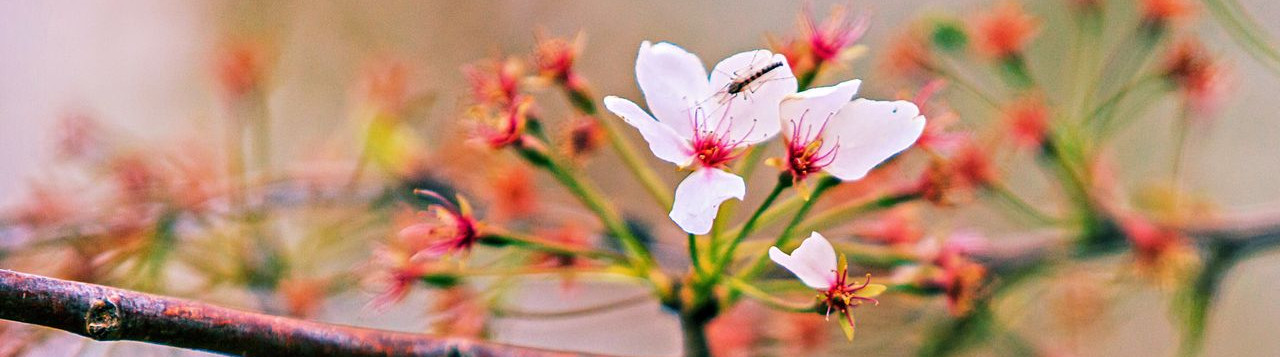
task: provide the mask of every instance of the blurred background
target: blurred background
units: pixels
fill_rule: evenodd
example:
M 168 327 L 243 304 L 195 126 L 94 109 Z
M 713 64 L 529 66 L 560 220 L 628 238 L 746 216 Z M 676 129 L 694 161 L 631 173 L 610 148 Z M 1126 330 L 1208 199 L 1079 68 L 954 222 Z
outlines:
M 597 94 L 641 98 L 632 68 L 640 41 L 671 41 L 701 56 L 707 64 L 731 54 L 765 46 L 765 35 L 791 33 L 802 7 L 799 3 L 770 1 L 386 1 L 382 2 L 198 1 L 129 1 L 103 2 L 0 2 L 0 189 L 0 207 L 15 207 L 31 199 L 33 184 L 93 193 L 95 184 L 58 166 L 59 121 L 69 116 L 90 117 L 119 144 L 140 152 L 162 152 L 220 141 L 229 116 L 214 67 L 226 42 L 248 38 L 270 49 L 271 71 L 265 75 L 265 110 L 271 118 L 270 163 L 284 170 L 317 171 L 354 167 L 361 152 L 359 83 L 370 68 L 389 60 L 404 63 L 409 91 L 431 99 L 405 116 L 429 150 L 450 150 L 468 91 L 462 65 L 498 55 L 527 53 L 535 44 L 535 30 L 566 38 L 582 30 L 587 39 L 577 69 L 588 77 Z M 1206 15 L 1187 25 L 1233 72 L 1232 86 L 1207 131 L 1197 133 L 1185 177 L 1190 186 L 1228 212 L 1247 212 L 1280 204 L 1275 178 L 1280 177 L 1280 78 L 1250 58 Z M 1105 309 L 1089 310 L 1080 329 L 1065 328 L 1057 310 L 1081 290 L 1063 287 L 1061 279 L 1035 283 L 1003 313 L 1016 331 L 1067 356 L 1175 355 L 1178 334 L 1168 314 L 1168 298 L 1154 287 L 1137 283 L 1105 281 L 1082 288 L 1086 295 L 1101 295 Z M 676 321 L 653 302 L 589 317 L 545 320 L 497 319 L 490 333 L 493 340 L 518 344 L 627 355 L 671 355 L 679 353 L 680 336 Z M 1209 323 L 1205 356 L 1267 356 L 1280 349 L 1280 304 L 1280 254 L 1268 253 L 1239 265 L 1226 280 Z M 853 8 L 870 15 L 866 55 L 820 81 L 822 85 L 853 76 L 864 80 L 862 96 L 891 99 L 916 89 L 899 86 L 879 71 L 879 57 L 911 22 L 932 16 L 981 13 L 992 1 L 854 1 Z M 846 344 L 833 326 L 820 330 L 832 336 L 824 354 L 912 355 L 930 321 L 944 315 L 937 300 L 896 296 L 885 299 L 879 307 L 860 310 L 858 340 Z M 1168 127 L 1176 105 L 1162 102 L 1117 140 L 1114 155 L 1124 186 L 1141 186 L 1166 167 L 1172 145 Z M 407 331 L 425 330 L 431 295 L 419 291 L 386 312 L 367 308 L 371 293 L 355 289 L 324 300 L 314 318 L 324 321 Z M 573 293 L 562 291 L 558 280 L 530 281 L 508 302 L 530 308 L 551 308 L 599 302 L 643 293 L 642 288 L 595 282 Z M 663 223 L 667 212 L 648 206 L 649 197 L 627 177 L 612 155 L 599 155 L 589 172 L 628 214 Z M 1041 36 L 1031 44 L 1031 67 L 1050 78 L 1058 68 L 1036 66 L 1068 54 L 1061 44 L 1070 20 L 1058 0 L 1025 1 L 1026 8 L 1045 20 Z M 56 334 L 26 351 L 26 355 L 168 355 L 177 351 L 135 343 L 96 343 L 68 334 Z M 997 239 L 1015 239 L 1022 226 L 982 206 L 961 213 L 959 220 Z M 1034 203 L 1053 200 L 1036 173 L 998 162 L 1014 188 Z M 1280 1 L 1240 0 L 1270 34 L 1280 34 Z M 655 224 L 659 250 L 679 255 L 684 237 L 672 226 Z M 1084 264 L 1065 279 L 1095 279 L 1118 263 L 1119 258 Z M 220 303 L 253 307 L 246 296 L 224 291 L 205 296 Z M 956 93 L 949 105 L 972 114 L 989 110 Z M 979 126 L 995 119 L 966 114 L 964 125 Z M 545 112 L 566 111 L 564 104 L 546 99 Z M 368 255 L 368 250 L 333 257 L 357 261 Z M 681 176 L 673 170 L 660 173 L 673 187 Z M 1133 12 L 1131 1 L 1113 0 L 1107 3 Z M 836 2 L 814 1 L 811 6 L 820 13 Z M 998 348 L 974 350 L 977 355 L 1002 354 Z M 765 347 L 760 354 L 780 353 Z

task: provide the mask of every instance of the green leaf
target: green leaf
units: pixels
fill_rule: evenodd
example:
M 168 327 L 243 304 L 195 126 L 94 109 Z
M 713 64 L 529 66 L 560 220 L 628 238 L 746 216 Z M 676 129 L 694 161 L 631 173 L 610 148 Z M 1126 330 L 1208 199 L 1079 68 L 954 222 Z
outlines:
M 429 286 L 439 288 L 449 288 L 458 285 L 462 280 L 456 275 L 445 273 L 438 273 L 436 274 L 427 274 L 420 277 L 420 281 Z
M 853 315 L 849 311 L 845 311 L 840 313 L 845 317 L 847 323 L 842 322 L 838 323 L 845 335 L 848 341 L 852 341 L 854 337 L 855 333 L 855 324 Z
M 956 21 L 948 19 L 949 20 L 940 20 L 934 23 L 931 35 L 931 39 L 934 46 L 944 51 L 951 52 L 958 52 L 963 50 L 968 44 L 968 36 L 964 29 L 962 24 Z
M 873 298 L 881 294 L 886 291 L 888 287 L 882 284 L 868 284 L 867 286 L 861 289 L 854 293 L 855 296 L 867 298 Z

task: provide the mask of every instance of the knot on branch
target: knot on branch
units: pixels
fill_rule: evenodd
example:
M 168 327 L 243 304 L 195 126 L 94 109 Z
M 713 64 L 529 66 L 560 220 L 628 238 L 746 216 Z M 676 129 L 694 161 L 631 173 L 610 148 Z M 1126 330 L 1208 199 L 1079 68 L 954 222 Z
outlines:
M 87 335 L 96 340 L 118 340 L 121 334 L 121 312 L 118 303 L 121 297 L 113 295 L 107 298 L 99 298 L 92 301 L 88 310 L 85 315 L 86 331 Z

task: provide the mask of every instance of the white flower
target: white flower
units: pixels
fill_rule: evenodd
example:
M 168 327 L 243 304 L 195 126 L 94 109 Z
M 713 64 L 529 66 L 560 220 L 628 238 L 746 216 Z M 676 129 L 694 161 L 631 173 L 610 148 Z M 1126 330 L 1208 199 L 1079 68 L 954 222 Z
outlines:
M 847 282 L 847 267 L 843 258 L 838 256 L 830 242 L 817 232 L 813 232 L 810 237 L 806 239 L 789 255 L 774 247 L 770 248 L 769 255 L 772 260 L 792 272 L 806 285 L 819 291 L 821 295 L 819 297 L 827 306 L 828 315 L 834 310 L 845 318 L 845 323 L 841 325 L 849 341 L 853 339 L 856 324 L 851 310 L 864 303 L 879 304 L 875 297 L 887 290 L 887 286 L 871 283 L 871 275 L 867 274 L 865 280 L 860 284 Z
M 861 80 L 851 80 L 833 86 L 816 88 L 789 96 L 781 103 L 780 113 L 787 150 L 786 167 L 797 182 L 818 171 L 825 171 L 842 180 L 849 181 L 861 179 L 875 166 L 912 145 L 920 137 L 926 121 L 915 104 L 907 101 L 878 101 L 863 99 L 851 100 L 858 90 Z
M 709 78 L 700 58 L 671 43 L 652 44 L 646 41 L 641 46 L 636 63 L 636 76 L 652 116 L 630 100 L 612 96 L 604 98 L 605 107 L 639 130 L 656 157 L 682 167 L 697 167 L 677 188 L 670 216 L 684 231 L 695 234 L 707 234 L 721 203 L 730 198 L 742 199 L 745 194 L 745 184 L 741 177 L 721 169 L 745 147 L 771 138 L 780 131 L 779 106 L 785 96 L 795 93 L 797 84 L 785 57 L 763 50 L 748 51 L 731 56 L 716 64 Z
M 826 290 L 830 288 L 836 283 L 838 263 L 836 253 L 833 247 L 825 237 L 816 232 L 812 232 L 810 237 L 806 239 L 789 255 L 783 252 L 777 247 L 770 247 L 769 254 L 771 260 L 789 270 L 808 286 L 821 290 Z

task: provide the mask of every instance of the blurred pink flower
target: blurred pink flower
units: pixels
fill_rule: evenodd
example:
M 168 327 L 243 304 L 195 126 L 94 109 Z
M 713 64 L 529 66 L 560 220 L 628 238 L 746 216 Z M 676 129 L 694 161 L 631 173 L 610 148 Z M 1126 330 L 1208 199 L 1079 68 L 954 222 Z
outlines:
M 1191 109 L 1199 113 L 1206 113 L 1214 111 L 1226 96 L 1227 82 L 1227 71 L 1217 60 L 1210 55 L 1201 42 L 1193 38 L 1187 38 L 1177 43 L 1167 55 L 1162 70 L 1162 74 L 1178 87 Z
M 1009 105 L 1004 110 L 1005 124 L 1015 143 L 1022 148 L 1032 148 L 1039 147 L 1045 139 L 1049 129 L 1049 109 L 1039 97 L 1031 96 L 1020 99 Z
M 539 31 L 536 35 L 536 44 L 533 54 L 533 61 L 542 77 L 557 82 L 572 90 L 585 90 L 587 85 L 585 81 L 573 68 L 579 54 L 585 45 L 586 39 L 585 33 L 579 32 L 571 39 L 556 37 L 547 37 Z
M 457 205 L 447 199 L 433 192 L 415 189 L 415 193 L 435 199 L 438 203 L 430 207 L 431 213 L 422 212 L 418 214 L 428 221 L 411 225 L 400 230 L 398 234 L 401 240 L 409 242 L 430 242 L 421 246 L 413 255 L 432 258 L 451 253 L 465 253 L 469 251 L 479 238 L 479 224 L 471 215 L 471 209 L 469 203 L 459 195 Z
M 976 36 L 978 48 L 984 53 L 994 58 L 1001 58 L 1022 53 L 1027 44 L 1037 33 L 1039 29 L 1039 20 L 1024 11 L 1020 2 L 1012 1 L 1004 1 L 991 10 L 979 16 L 974 26 L 974 32 Z
M 1157 24 L 1164 24 L 1189 17 L 1193 14 L 1195 9 L 1192 4 L 1187 0 L 1141 0 L 1141 8 L 1142 18 L 1146 21 Z
M 238 99 L 258 87 L 266 76 L 267 68 L 267 60 L 264 46 L 256 42 L 244 40 L 230 41 L 223 45 L 215 60 L 214 69 L 218 81 L 225 95 L 232 99 Z
M 786 57 L 791 68 L 798 73 L 808 73 L 818 69 L 824 65 L 839 65 L 849 49 L 865 34 L 870 22 L 866 16 L 849 16 L 844 6 L 834 5 L 827 18 L 820 23 L 815 21 L 812 9 L 806 5 L 805 10 L 801 12 L 798 23 L 801 35 L 783 40 L 770 39 L 770 48 Z
M 500 107 L 505 107 L 516 101 L 520 93 L 520 85 L 524 75 L 524 65 L 516 58 L 495 58 L 464 66 L 462 70 L 470 83 L 473 100 L 479 104 Z

